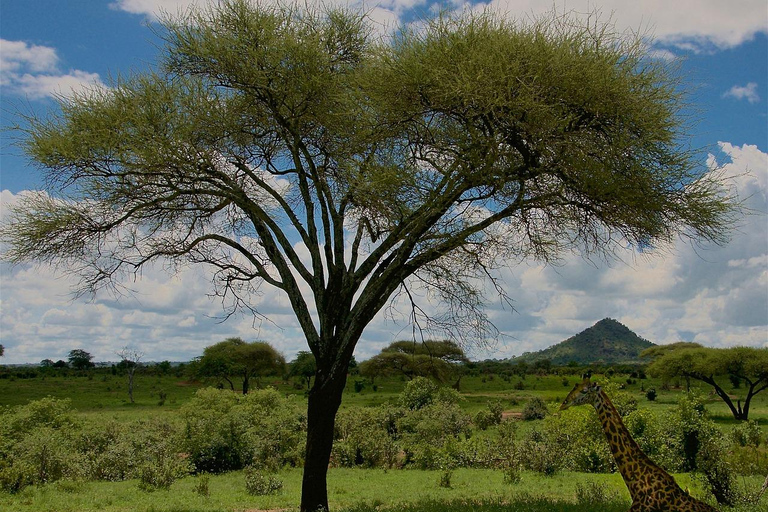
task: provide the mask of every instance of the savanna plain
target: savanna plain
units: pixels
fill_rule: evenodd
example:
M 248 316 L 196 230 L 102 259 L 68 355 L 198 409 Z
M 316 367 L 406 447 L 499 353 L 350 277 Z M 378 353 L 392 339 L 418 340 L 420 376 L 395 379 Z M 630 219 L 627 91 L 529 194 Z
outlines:
M 264 379 L 247 395 L 189 379 L 182 369 L 146 366 L 136 373 L 133 404 L 128 398 L 126 374 L 112 368 L 58 371 L 7 367 L 0 370 L 0 511 L 145 511 L 149 512 L 238 511 L 296 511 L 300 500 L 302 454 L 306 424 L 306 382 L 284 378 Z M 556 410 L 570 389 L 580 379 L 577 368 L 551 368 L 544 372 L 520 374 L 504 371 L 471 371 L 460 380 L 460 391 L 420 378 L 389 377 L 372 380 L 350 375 L 339 415 L 329 475 L 329 502 L 333 511 L 478 512 L 515 511 L 622 512 L 630 508 L 629 494 L 613 462 L 594 411 L 587 407 Z M 719 505 L 721 511 L 768 511 L 768 496 L 759 492 L 768 472 L 768 392 L 753 399 L 748 423 L 735 421 L 725 405 L 705 387 L 683 381 L 666 382 L 646 377 L 640 368 L 597 374 L 638 443 L 655 461 L 673 474 L 681 487 L 700 499 L 716 505 L 711 482 L 723 479 L 733 506 Z M 737 397 L 742 389 L 734 386 L 730 391 Z

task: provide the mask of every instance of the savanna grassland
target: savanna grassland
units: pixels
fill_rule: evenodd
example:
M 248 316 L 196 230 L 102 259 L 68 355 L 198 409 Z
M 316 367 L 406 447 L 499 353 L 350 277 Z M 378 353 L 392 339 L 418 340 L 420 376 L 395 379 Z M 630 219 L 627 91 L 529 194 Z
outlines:
M 305 382 L 266 378 L 247 396 L 213 388 L 173 370 L 163 373 L 147 368 L 135 376 L 134 404 L 128 400 L 126 376 L 107 368 L 76 372 L 34 372 L 7 368 L 0 379 L 0 456 L 0 511 L 232 511 L 297 510 L 300 498 L 302 453 L 306 418 Z M 420 379 L 380 378 L 373 382 L 351 374 L 337 423 L 337 433 L 328 480 L 331 508 L 348 512 L 399 510 L 407 512 L 531 511 L 616 512 L 629 509 L 629 494 L 614 466 L 591 408 L 581 407 L 557 413 L 557 406 L 579 378 L 555 367 L 548 375 L 470 374 L 461 379 L 460 393 Z M 601 379 L 639 443 L 693 495 L 715 504 L 712 483 L 706 476 L 724 470 L 734 506 L 721 509 L 739 511 L 768 510 L 768 496 L 756 499 L 767 472 L 768 393 L 756 395 L 747 424 L 734 421 L 725 405 L 705 388 L 691 384 L 691 394 L 685 392 L 685 382 L 664 382 L 618 373 Z M 693 452 L 689 445 L 694 437 L 699 447 Z M 647 399 L 650 388 L 657 392 L 654 400 Z M 742 388 L 729 390 L 737 396 Z

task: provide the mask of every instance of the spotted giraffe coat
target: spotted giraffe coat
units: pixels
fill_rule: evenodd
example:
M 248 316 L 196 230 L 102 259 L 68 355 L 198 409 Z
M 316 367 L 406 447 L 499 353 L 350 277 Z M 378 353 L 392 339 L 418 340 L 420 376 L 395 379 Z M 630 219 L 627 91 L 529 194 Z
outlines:
M 644 453 L 631 436 L 614 406 L 600 386 L 587 379 L 576 385 L 561 406 L 561 410 L 574 405 L 591 404 L 596 410 L 616 464 L 629 490 L 633 502 L 629 512 L 717 512 L 713 507 L 690 496 L 678 486 L 673 477 L 656 464 Z

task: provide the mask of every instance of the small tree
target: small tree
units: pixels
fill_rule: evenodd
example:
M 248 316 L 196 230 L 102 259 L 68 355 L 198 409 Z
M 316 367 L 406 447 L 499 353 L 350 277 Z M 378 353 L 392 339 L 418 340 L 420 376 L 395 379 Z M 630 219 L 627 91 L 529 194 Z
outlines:
M 124 369 L 128 378 L 128 392 L 131 403 L 135 403 L 133 394 L 134 386 L 134 378 L 136 370 L 140 367 L 144 353 L 133 348 L 126 347 L 125 347 L 116 353 L 121 360 L 117 367 Z
M 258 381 L 261 376 L 278 374 L 285 367 L 285 359 L 272 346 L 264 342 L 258 342 L 247 343 L 239 338 L 230 338 L 206 348 L 202 357 L 198 361 L 197 370 L 199 376 L 222 378 L 228 382 L 234 391 L 233 377 L 239 377 L 242 382 L 242 394 L 247 394 L 250 387 L 250 380 L 255 377 Z
M 308 392 L 311 388 L 311 379 L 315 376 L 316 370 L 316 362 L 315 357 L 310 351 L 301 351 L 298 352 L 295 360 L 290 363 L 290 367 L 289 376 L 298 376 L 305 380 Z
M 4 347 L 1 343 L 0 345 L 0 357 L 3 357 L 4 355 Z
M 89 353 L 82 349 L 74 349 L 69 352 L 68 357 L 69 366 L 75 369 L 80 370 L 86 369 L 94 367 L 94 363 L 92 362 L 93 356 Z
M 689 379 L 695 379 L 710 385 L 729 408 L 735 419 L 747 421 L 751 402 L 755 395 L 768 388 L 768 349 L 738 347 L 722 349 L 703 347 L 697 344 L 683 343 L 660 347 L 653 347 L 644 351 L 641 356 L 654 358 L 648 369 L 650 375 L 667 379 L 682 377 Z M 729 381 L 733 378 L 737 378 L 746 384 L 743 398 L 738 398 L 735 403 L 724 387 L 723 381 Z

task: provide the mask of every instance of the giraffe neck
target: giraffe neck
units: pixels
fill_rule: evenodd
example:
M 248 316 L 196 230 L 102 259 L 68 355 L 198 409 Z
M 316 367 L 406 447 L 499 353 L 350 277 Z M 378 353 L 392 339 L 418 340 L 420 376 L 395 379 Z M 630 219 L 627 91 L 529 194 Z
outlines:
M 637 471 L 638 465 L 645 466 L 656 466 L 639 447 L 624 424 L 618 412 L 604 391 L 600 390 L 594 404 L 595 409 L 602 424 L 605 435 L 618 469 L 633 496 L 638 484 L 637 479 Z

